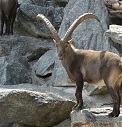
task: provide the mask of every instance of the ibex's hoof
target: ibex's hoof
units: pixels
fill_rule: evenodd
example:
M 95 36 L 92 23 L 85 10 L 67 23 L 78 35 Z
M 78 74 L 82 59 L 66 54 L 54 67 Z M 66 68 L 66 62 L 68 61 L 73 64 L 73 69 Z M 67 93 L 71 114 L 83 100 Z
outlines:
M 73 105 L 75 106 L 71 109 L 74 110 L 78 111 L 83 109 L 84 108 L 83 104 L 82 106 L 77 104 L 75 105 Z
M 107 116 L 112 117 L 118 117 L 120 113 L 118 112 L 119 113 L 112 112 Z
M 82 110 L 82 107 L 77 106 L 75 110 L 78 112 L 78 111 Z
M 72 109 L 72 111 L 75 110 L 78 105 L 79 104 L 75 104 Z

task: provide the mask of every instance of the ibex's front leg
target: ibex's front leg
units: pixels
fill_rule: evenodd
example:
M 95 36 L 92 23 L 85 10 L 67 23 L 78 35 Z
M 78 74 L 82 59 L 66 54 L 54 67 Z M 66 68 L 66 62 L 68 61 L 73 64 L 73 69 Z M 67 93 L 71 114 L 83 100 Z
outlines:
M 83 107 L 83 103 L 82 94 L 83 84 L 83 80 L 81 79 L 77 79 L 76 82 L 76 93 L 75 94 L 77 103 L 76 104 L 73 108 L 73 110 L 81 110 Z M 81 77 L 80 76 L 80 78 L 81 78 Z
M 1 32 L 0 34 L 2 37 L 3 33 L 4 21 L 4 16 L 5 15 L 1 14 Z

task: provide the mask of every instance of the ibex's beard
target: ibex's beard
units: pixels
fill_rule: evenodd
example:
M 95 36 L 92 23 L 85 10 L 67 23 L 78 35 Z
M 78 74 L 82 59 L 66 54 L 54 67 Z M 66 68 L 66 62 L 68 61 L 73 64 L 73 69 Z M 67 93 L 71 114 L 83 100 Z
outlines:
M 66 54 L 58 54 L 58 56 L 59 60 L 63 60 L 66 56 Z
M 57 57 L 60 59 L 58 60 L 63 60 L 64 56 L 62 55 Z

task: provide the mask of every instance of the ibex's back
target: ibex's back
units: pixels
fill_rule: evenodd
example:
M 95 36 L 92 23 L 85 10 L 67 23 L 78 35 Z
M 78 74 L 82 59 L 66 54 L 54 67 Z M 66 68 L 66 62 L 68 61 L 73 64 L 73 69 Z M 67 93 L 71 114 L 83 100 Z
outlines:
M 114 81 L 119 79 L 118 78 L 116 75 L 121 76 L 122 78 L 122 61 L 119 56 L 113 53 L 105 51 L 101 51 L 85 50 L 80 50 L 78 51 L 77 51 L 76 55 L 77 55 L 76 59 L 79 59 L 76 61 L 79 61 L 80 70 L 82 74 L 83 78 L 83 80 L 91 84 L 101 85 L 99 86 L 105 85 L 104 81 L 110 77 L 112 78 L 110 79 L 111 81 L 113 76 L 113 82 L 116 82 Z M 114 84 L 117 85 L 119 84 Z
M 82 96 L 82 92 L 84 81 L 85 81 L 92 84 L 102 85 L 106 85 L 112 97 L 114 105 L 113 110 L 109 115 L 109 116 L 113 117 L 117 117 L 120 113 L 120 104 L 121 100 L 120 93 L 120 86 L 122 83 L 122 59 L 117 55 L 113 53 L 105 51 L 98 51 L 88 50 L 76 49 L 72 44 L 70 37 L 72 33 L 79 24 L 85 20 L 89 18 L 93 18 L 99 21 L 98 17 L 96 15 L 88 13 L 78 17 L 73 23 L 67 31 L 63 38 L 61 39 L 53 26 L 48 19 L 47 19 L 42 15 L 38 15 L 37 18 L 42 20 L 46 23 L 52 34 L 54 39 L 54 42 L 57 48 L 57 52 L 60 59 L 70 79 L 76 82 L 76 91 L 75 96 L 76 94 L 77 103 L 74 107 L 75 110 L 82 109 L 83 103 Z

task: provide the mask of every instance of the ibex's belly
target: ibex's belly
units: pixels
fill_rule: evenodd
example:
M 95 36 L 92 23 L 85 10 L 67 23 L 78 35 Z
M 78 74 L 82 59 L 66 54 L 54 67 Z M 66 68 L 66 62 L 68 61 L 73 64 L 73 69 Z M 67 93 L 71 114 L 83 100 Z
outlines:
M 94 68 L 89 68 L 88 70 L 88 67 L 86 71 L 86 69 L 82 67 L 81 72 L 82 72 L 83 80 L 89 84 L 91 84 L 101 86 L 105 86 L 104 80 L 103 79 L 100 73 L 99 74 L 99 70 L 95 70 Z

